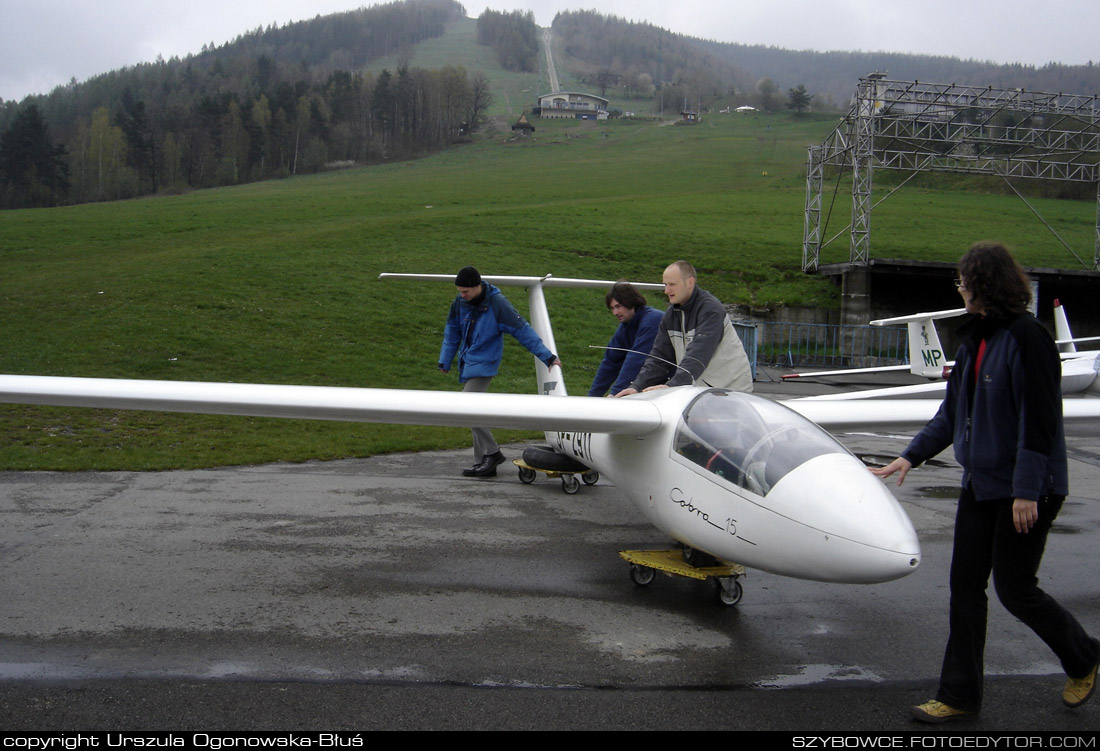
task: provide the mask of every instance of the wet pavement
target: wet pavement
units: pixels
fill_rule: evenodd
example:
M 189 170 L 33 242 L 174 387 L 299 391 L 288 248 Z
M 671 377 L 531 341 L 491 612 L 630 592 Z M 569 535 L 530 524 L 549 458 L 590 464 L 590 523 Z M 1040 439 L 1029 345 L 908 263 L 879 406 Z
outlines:
M 154 473 L 0 473 L 0 554 L 0 729 L 170 729 L 589 728 L 845 730 L 924 730 L 908 721 L 908 706 L 932 696 L 946 633 L 947 574 L 958 469 L 948 456 L 912 472 L 897 495 L 921 535 L 924 562 L 914 574 L 896 582 L 865 586 L 819 584 L 749 571 L 739 606 L 717 605 L 712 583 L 660 577 L 649 587 L 634 586 L 618 550 L 669 545 L 606 479 L 570 497 L 555 479 L 522 484 L 509 464 L 496 479 L 458 477 L 469 451 L 393 455 L 367 459 Z M 991 606 L 986 662 L 987 702 L 980 719 L 951 728 L 984 731 L 1047 729 L 1073 734 L 1100 729 L 1100 701 L 1071 712 L 1060 705 L 1061 669 L 1045 645 L 994 602 Z M 1043 584 L 1095 634 L 1100 632 L 1095 553 L 1100 525 L 1100 437 L 1074 430 L 1070 440 L 1072 493 L 1051 536 L 1041 573 Z M 856 455 L 891 459 L 907 443 L 906 434 L 841 434 Z M 793 385 L 761 383 L 761 392 L 795 392 Z

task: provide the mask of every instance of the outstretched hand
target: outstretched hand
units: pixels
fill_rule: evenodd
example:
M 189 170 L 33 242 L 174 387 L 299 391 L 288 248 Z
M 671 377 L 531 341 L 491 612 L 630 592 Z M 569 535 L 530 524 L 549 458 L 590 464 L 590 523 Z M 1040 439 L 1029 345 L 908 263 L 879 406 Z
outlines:
M 902 457 L 898 457 L 889 464 L 883 467 L 876 467 L 870 468 L 871 473 L 882 479 L 886 479 L 895 473 L 899 473 L 896 485 L 901 486 L 905 479 L 909 471 L 912 467 L 912 463 L 908 460 Z

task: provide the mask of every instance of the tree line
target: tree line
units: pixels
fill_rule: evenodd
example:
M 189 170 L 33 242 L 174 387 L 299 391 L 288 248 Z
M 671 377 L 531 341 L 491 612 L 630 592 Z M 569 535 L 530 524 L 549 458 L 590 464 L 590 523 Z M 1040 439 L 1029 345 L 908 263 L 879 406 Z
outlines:
M 20 112 L 0 137 L 0 200 L 5 209 L 126 198 L 167 190 L 220 186 L 317 171 L 335 163 L 374 163 L 429 153 L 456 142 L 482 122 L 490 97 L 486 76 L 451 66 L 436 70 L 402 67 L 394 73 L 384 69 L 377 76 L 340 70 L 332 72 L 317 85 L 305 80 L 284 80 L 248 99 L 226 91 L 198 94 L 190 106 L 150 106 L 126 89 L 114 111 L 104 104 L 76 121 L 63 146 L 53 144 L 49 129 L 37 106 L 32 103 Z
M 72 83 L 45 96 L 27 98 L 20 107 L 11 102 L 0 103 L 0 208 L 17 208 L 126 198 L 159 192 L 226 185 L 320 170 L 335 163 L 373 163 L 430 153 L 462 138 L 482 122 L 491 99 L 487 78 L 454 65 L 432 70 L 410 67 L 401 51 L 423 38 L 444 33 L 447 24 L 466 13 L 454 0 L 408 0 L 245 35 L 217 49 L 212 46 L 185 60 L 159 61 L 101 75 L 83 84 Z M 332 66 L 334 60 L 357 65 L 367 58 L 397 52 L 397 68 L 375 74 Z
M 583 80 L 603 97 L 662 100 L 664 109 L 688 103 L 690 108 L 747 104 L 774 111 L 787 107 L 833 111 L 846 109 L 859 78 L 876 71 L 887 73 L 890 79 L 951 83 L 1087 95 L 1100 92 L 1100 66 L 1092 64 L 1071 66 L 1051 62 L 1043 66 L 1004 64 L 940 56 L 879 52 L 830 52 L 796 51 L 767 46 L 717 42 L 678 35 L 643 22 L 635 22 L 590 10 L 560 12 L 551 27 L 569 55 L 578 60 Z M 787 104 L 779 92 L 788 91 Z

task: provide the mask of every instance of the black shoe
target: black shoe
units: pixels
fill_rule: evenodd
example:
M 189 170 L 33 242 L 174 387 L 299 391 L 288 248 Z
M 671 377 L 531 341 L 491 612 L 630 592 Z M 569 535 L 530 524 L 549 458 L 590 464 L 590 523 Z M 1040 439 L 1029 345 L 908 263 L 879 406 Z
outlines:
M 472 469 L 470 476 L 477 477 L 495 477 L 497 473 L 496 467 L 505 461 L 504 455 L 499 451 L 491 455 L 486 456 L 480 464 Z
M 462 475 L 468 477 L 475 476 L 476 472 L 481 465 L 478 463 L 468 468 L 462 469 Z

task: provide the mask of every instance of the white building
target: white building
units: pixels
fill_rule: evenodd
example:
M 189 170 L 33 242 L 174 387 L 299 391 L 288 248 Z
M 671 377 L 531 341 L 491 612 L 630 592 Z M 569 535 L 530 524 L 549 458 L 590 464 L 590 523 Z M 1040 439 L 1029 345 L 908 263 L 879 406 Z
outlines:
M 559 91 L 544 95 L 539 97 L 540 117 L 547 118 L 604 120 L 608 118 L 607 108 L 609 100 L 593 95 L 581 93 Z

